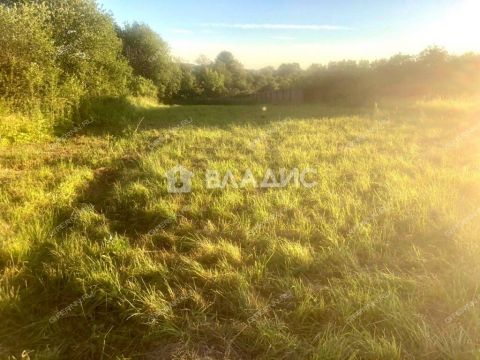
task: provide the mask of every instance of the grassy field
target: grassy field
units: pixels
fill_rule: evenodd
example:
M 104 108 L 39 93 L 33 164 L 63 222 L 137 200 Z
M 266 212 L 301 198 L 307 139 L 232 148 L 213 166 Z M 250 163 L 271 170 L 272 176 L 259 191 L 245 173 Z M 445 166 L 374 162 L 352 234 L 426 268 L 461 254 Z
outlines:
M 0 359 L 438 359 L 480 359 L 480 220 L 480 102 L 433 101 L 383 105 L 371 109 L 335 108 L 316 105 L 259 107 L 255 106 L 131 106 L 124 118 L 120 110 L 108 116 L 106 111 L 69 133 L 59 133 L 56 141 L 27 144 L 3 144 L 0 148 Z M 238 184 L 248 168 L 260 181 L 269 168 L 278 176 L 280 169 L 316 169 L 315 186 L 243 187 L 207 188 L 203 176 L 208 169 L 232 174 Z M 194 173 L 191 193 L 169 194 L 165 172 L 179 164 Z

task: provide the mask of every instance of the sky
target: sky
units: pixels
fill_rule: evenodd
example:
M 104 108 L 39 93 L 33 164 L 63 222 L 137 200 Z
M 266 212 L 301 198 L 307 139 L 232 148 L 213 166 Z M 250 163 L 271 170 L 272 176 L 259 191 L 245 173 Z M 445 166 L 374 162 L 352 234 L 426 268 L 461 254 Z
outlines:
M 314 63 L 325 64 L 329 62 L 347 59 L 360 60 L 372 60 L 391 56 L 398 53 L 415 54 L 430 46 L 441 46 L 456 54 L 471 51 L 480 52 L 480 0 L 337 0 L 331 1 L 315 0 L 239 0 L 235 1 L 219 0 L 212 1 L 192 0 L 98 0 L 103 8 L 111 13 L 119 24 L 136 21 L 146 23 L 169 44 L 173 56 L 185 62 L 194 63 L 201 54 L 213 60 L 219 52 L 225 50 L 231 51 L 247 68 L 261 68 L 267 66 L 276 66 L 286 62 L 297 62 L 304 68 Z

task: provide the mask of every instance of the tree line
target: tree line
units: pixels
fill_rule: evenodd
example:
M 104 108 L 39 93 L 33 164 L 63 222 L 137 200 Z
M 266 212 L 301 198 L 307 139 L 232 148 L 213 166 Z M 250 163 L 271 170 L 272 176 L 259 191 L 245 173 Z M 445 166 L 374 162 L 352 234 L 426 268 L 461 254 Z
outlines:
M 77 116 L 82 103 L 91 99 L 108 96 L 117 97 L 131 95 L 155 98 L 163 102 L 186 102 L 201 99 L 223 99 L 235 97 L 242 98 L 261 91 L 298 88 L 304 91 L 306 101 L 341 102 L 361 104 L 383 97 L 468 95 L 478 91 L 480 80 L 480 55 L 472 53 L 456 56 L 436 47 L 429 48 L 415 56 L 399 55 L 376 61 L 342 61 L 321 65 L 315 64 L 304 70 L 296 62 L 255 70 L 246 69 L 230 52 L 222 51 L 213 61 L 202 55 L 194 64 L 183 63 L 173 58 L 167 43 L 145 23 L 135 23 L 118 26 L 109 13 L 92 0 L 0 0 L 0 102 L 17 111 L 42 113 L 54 118 Z

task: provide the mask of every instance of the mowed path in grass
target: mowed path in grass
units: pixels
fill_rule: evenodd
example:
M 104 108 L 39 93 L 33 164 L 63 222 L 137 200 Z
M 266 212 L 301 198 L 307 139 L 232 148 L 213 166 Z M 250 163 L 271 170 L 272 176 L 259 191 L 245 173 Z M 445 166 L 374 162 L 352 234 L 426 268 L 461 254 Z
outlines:
M 136 108 L 127 122 L 112 118 L 101 128 L 98 121 L 66 141 L 43 144 L 2 146 L 0 154 L 0 354 L 4 358 L 29 350 L 31 359 L 316 359 L 475 358 L 479 356 L 480 304 L 478 261 L 480 253 L 480 121 L 478 104 L 447 102 L 389 105 L 375 110 L 313 106 L 269 106 L 265 112 L 258 106 L 189 106 Z M 268 168 L 278 177 L 281 169 L 315 169 L 315 187 L 289 186 L 278 188 L 242 187 L 206 188 L 204 174 L 208 169 L 220 172 L 222 180 L 229 170 L 238 184 L 248 169 L 260 184 Z M 167 191 L 166 171 L 179 164 L 194 173 L 191 193 L 172 194 Z

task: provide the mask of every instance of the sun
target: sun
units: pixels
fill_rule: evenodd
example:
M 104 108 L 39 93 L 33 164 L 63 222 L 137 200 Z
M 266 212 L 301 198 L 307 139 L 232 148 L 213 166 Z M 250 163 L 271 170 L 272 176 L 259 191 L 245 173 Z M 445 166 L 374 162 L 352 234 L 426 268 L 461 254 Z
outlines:
M 436 21 L 432 29 L 432 37 L 436 38 L 437 43 L 454 51 L 462 52 L 467 50 L 480 51 L 480 42 L 478 36 L 480 32 L 480 22 L 478 19 L 480 12 L 480 2 L 477 0 L 464 0 L 452 6 L 450 10 L 445 17 Z

